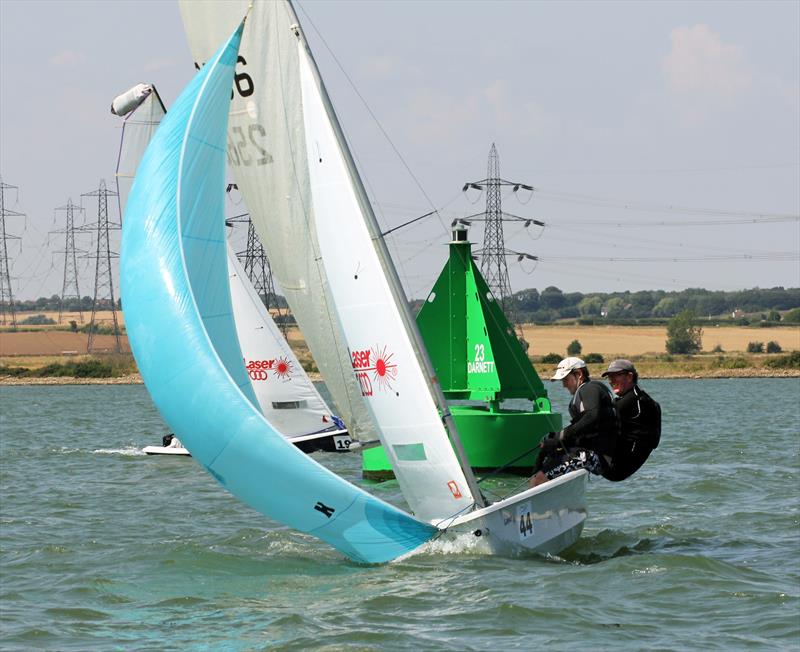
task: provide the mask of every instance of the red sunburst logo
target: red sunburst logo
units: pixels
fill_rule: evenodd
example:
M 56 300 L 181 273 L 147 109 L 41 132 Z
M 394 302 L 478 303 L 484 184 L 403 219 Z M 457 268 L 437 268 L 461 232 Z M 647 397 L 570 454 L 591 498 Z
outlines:
M 378 349 L 377 345 L 371 349 L 371 354 L 374 361 L 373 372 L 372 378 L 382 390 L 391 389 L 391 383 L 397 376 L 398 371 L 396 364 L 391 362 L 394 355 L 393 353 L 388 353 L 386 347 Z
M 292 368 L 292 364 L 290 360 L 284 357 L 276 359 L 274 370 L 279 379 L 285 380 L 289 380 L 291 375 Z

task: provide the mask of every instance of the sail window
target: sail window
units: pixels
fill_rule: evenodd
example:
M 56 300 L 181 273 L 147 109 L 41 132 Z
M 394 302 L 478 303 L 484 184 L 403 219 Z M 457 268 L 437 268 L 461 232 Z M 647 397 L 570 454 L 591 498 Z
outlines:
M 427 459 L 423 443 L 417 443 L 413 444 L 404 444 L 394 445 L 393 449 L 399 461 L 423 461 Z
M 299 401 L 294 401 L 272 402 L 272 407 L 277 410 L 286 409 L 299 409 L 307 407 L 307 400 L 301 400 Z

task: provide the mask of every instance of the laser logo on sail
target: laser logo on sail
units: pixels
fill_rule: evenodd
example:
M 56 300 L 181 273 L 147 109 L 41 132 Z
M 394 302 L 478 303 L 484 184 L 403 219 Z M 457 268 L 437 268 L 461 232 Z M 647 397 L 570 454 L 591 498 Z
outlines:
M 351 363 L 360 385 L 362 396 L 372 396 L 376 387 L 381 391 L 390 391 L 392 387 L 392 382 L 397 378 L 398 372 L 397 364 L 392 361 L 394 354 L 389 352 L 385 346 L 376 345 L 369 349 L 351 351 Z
M 292 367 L 292 361 L 286 357 L 281 357 L 276 359 L 258 360 L 249 360 L 245 359 L 245 366 L 248 372 L 250 379 L 254 381 L 264 381 L 268 380 L 270 371 L 280 379 L 286 381 L 291 379 Z

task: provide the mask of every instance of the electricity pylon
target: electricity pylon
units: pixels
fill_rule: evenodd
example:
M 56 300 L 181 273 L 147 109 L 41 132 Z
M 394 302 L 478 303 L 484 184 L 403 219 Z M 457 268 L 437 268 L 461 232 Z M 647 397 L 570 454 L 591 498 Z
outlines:
M 59 304 L 59 311 L 58 324 L 62 323 L 65 302 L 70 299 L 78 299 L 78 312 L 80 323 L 84 323 L 80 304 L 81 298 L 79 287 L 74 236 L 75 230 L 74 219 L 75 211 L 81 212 L 84 210 L 78 205 L 74 204 L 70 198 L 67 204 L 54 210 L 66 212 L 66 221 L 64 229 L 54 233 L 65 233 L 65 250 L 54 253 L 64 253 L 64 272 L 62 288 Z
M 96 223 L 85 225 L 81 231 L 96 230 L 96 254 L 84 256 L 96 259 L 95 283 L 87 347 L 87 352 L 93 352 L 95 331 L 97 327 L 96 316 L 100 301 L 107 298 L 110 302 L 115 340 L 115 349 L 117 353 L 121 352 L 121 345 L 113 283 L 111 259 L 119 257 L 117 253 L 111 251 L 109 239 L 109 231 L 121 229 L 120 223 L 108 221 L 108 196 L 117 196 L 116 192 L 107 190 L 105 180 L 101 178 L 98 190 L 82 194 L 82 197 L 98 197 L 98 218 Z
M 274 306 L 278 316 L 277 323 L 282 333 L 286 337 L 286 321 L 277 302 L 272 272 L 270 264 L 263 247 L 257 235 L 252 221 L 248 217 L 248 225 L 247 246 L 244 255 L 243 266 L 252 284 L 268 311 Z M 241 260 L 241 251 L 238 255 Z
M 245 250 L 236 252 L 237 257 L 244 268 L 250 281 L 268 312 L 274 307 L 278 317 L 276 321 L 285 338 L 287 326 L 285 316 L 278 304 L 271 267 L 265 251 L 256 232 L 249 214 L 245 213 L 226 219 L 226 226 L 231 227 L 239 223 L 248 223 L 247 241 Z M 228 184 L 226 192 L 229 196 L 233 190 L 238 190 L 238 186 L 234 184 Z
M 486 208 L 484 213 L 469 216 L 464 220 L 468 221 L 484 219 L 485 223 L 483 248 L 474 253 L 482 255 L 481 271 L 491 291 L 512 323 L 515 321 L 511 303 L 512 296 L 506 259 L 508 255 L 516 256 L 520 260 L 525 258 L 537 260 L 535 256 L 506 249 L 504 240 L 503 221 L 523 221 L 526 228 L 532 224 L 544 226 L 542 221 L 521 217 L 503 212 L 501 204 L 501 190 L 503 186 L 511 186 L 514 193 L 522 189 L 533 192 L 535 188 L 526 184 L 504 180 L 499 176 L 499 159 L 496 147 L 493 142 L 489 153 L 487 178 L 480 181 L 466 183 L 463 188 L 464 193 L 471 188 L 486 192 Z
M 7 244 L 7 240 L 20 240 L 19 236 L 10 235 L 6 230 L 6 217 L 15 217 L 24 216 L 24 214 L 5 208 L 5 189 L 17 189 L 19 187 L 3 183 L 0 177 L 0 241 L 0 287 L 0 323 L 16 327 L 16 316 L 11 281 Z

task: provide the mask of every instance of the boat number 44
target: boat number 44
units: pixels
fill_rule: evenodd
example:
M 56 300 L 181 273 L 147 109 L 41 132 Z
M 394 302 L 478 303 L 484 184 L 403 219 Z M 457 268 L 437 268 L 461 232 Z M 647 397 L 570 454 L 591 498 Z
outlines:
M 524 539 L 534 534 L 534 530 L 533 521 L 531 511 L 531 506 L 530 502 L 517 505 L 517 523 L 518 521 L 520 539 Z

